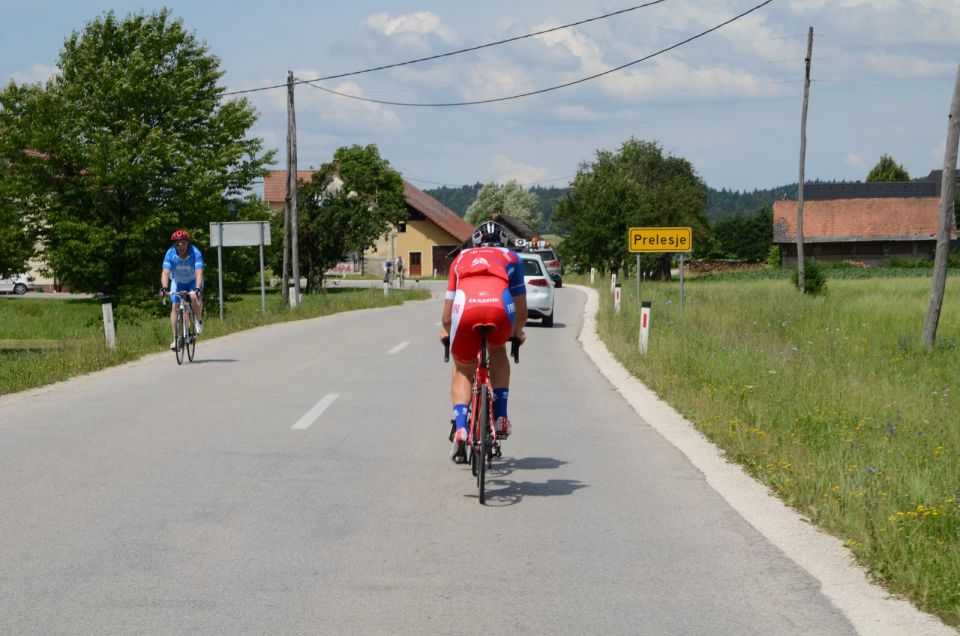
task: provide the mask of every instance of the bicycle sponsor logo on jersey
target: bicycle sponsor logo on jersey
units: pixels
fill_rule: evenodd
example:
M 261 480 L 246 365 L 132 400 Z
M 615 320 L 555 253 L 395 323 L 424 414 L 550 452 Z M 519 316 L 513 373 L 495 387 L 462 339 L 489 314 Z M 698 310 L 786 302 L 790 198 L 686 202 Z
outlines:
M 466 301 L 469 303 L 485 304 L 492 303 L 499 303 L 501 299 L 494 297 L 489 298 L 470 298 Z
M 471 267 L 475 267 L 479 265 L 483 265 L 489 267 L 490 263 L 486 259 L 482 257 L 475 257 L 471 263 Z

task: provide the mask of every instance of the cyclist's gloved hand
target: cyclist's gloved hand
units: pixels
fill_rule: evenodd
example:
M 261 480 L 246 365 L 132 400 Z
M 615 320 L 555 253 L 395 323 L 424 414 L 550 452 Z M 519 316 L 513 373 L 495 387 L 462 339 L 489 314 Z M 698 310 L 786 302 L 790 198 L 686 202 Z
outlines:
M 194 290 L 196 298 L 198 298 L 199 299 L 202 295 L 202 289 L 198 288 Z

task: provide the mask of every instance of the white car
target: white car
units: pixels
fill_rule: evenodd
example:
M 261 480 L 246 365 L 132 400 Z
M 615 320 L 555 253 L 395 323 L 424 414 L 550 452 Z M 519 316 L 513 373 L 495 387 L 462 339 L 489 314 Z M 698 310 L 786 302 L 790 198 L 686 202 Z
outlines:
M 24 274 L 20 274 L 7 278 L 0 279 L 0 293 L 13 293 L 18 295 L 22 295 L 33 288 L 33 284 L 34 278 Z
M 526 286 L 526 294 L 529 318 L 540 318 L 543 327 L 553 327 L 554 319 L 554 284 L 548 274 L 546 265 L 540 255 L 536 253 L 520 253 L 524 268 L 524 275 Z

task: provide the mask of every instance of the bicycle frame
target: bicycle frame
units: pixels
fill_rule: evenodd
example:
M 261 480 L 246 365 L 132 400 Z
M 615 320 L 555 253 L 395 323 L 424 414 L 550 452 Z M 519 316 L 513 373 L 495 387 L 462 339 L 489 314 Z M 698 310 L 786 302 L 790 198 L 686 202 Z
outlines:
M 185 352 L 189 361 L 193 362 L 196 343 L 196 333 L 195 329 L 196 321 L 190 296 L 194 292 L 186 291 L 179 291 L 174 293 L 180 300 L 177 304 L 177 316 L 175 321 L 174 336 L 176 343 L 175 353 L 178 364 L 182 364 Z
M 479 327 L 481 342 L 477 367 L 474 373 L 473 384 L 473 393 L 469 410 L 469 431 L 466 445 L 469 450 L 472 473 L 476 478 L 479 492 L 479 500 L 481 504 L 485 503 L 486 494 L 485 489 L 486 469 L 491 466 L 494 457 L 501 457 L 500 445 L 494 424 L 492 390 L 489 378 L 489 353 L 487 343 L 487 336 L 492 326 Z M 511 354 L 515 361 L 519 363 L 519 339 L 511 338 Z M 449 360 L 450 341 L 448 336 L 443 342 L 445 349 L 445 361 Z

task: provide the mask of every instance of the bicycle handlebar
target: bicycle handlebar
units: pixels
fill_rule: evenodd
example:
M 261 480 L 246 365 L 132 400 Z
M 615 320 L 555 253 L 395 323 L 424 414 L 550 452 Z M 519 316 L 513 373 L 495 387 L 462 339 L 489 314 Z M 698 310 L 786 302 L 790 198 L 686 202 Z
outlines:
M 520 339 L 516 337 L 511 337 L 510 341 L 511 343 L 511 356 L 518 365 L 519 362 L 519 349 L 521 345 Z M 450 352 L 450 337 L 446 335 L 441 341 L 444 347 L 444 363 L 449 362 Z

